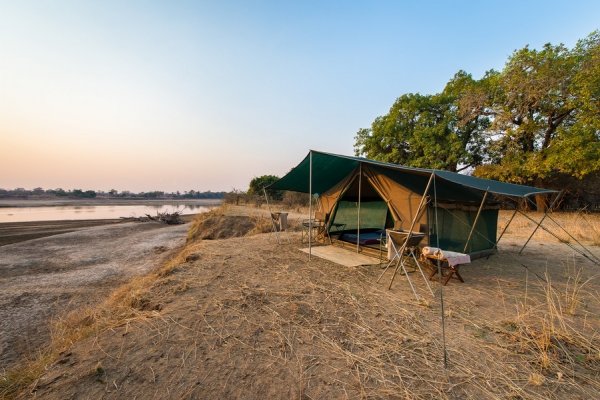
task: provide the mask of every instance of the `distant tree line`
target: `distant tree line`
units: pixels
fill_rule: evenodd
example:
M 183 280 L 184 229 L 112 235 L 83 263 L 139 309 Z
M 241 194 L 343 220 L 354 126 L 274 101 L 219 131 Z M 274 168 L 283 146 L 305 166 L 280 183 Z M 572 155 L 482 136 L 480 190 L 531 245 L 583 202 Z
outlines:
M 600 198 L 600 32 L 596 31 L 579 41 L 571 50 L 563 45 L 546 44 L 539 50 L 524 47 L 511 55 L 501 71 L 489 70 L 480 80 L 463 71 L 457 72 L 440 93 L 429 95 L 414 93 L 403 94 L 394 103 L 387 114 L 377 117 L 368 128 L 359 129 L 355 137 L 355 154 L 373 159 L 411 166 L 470 172 L 476 176 L 509 182 L 569 190 L 579 205 L 597 205 Z
M 263 175 L 254 178 L 250 181 L 248 189 L 245 191 L 234 189 L 230 192 L 226 193 L 224 199 L 226 203 L 239 205 L 240 204 L 252 204 L 260 208 L 267 200 L 271 203 L 282 205 L 289 208 L 295 207 L 308 206 L 308 194 L 287 191 L 283 191 L 268 189 L 268 186 L 277 181 L 280 177 L 273 175 Z M 267 198 L 264 197 L 266 192 Z
M 42 199 L 60 198 L 81 199 L 102 198 L 106 199 L 110 198 L 129 199 L 223 199 L 226 192 L 216 192 L 208 191 L 202 192 L 193 190 L 181 192 L 179 191 L 170 193 L 162 191 L 141 192 L 137 193 L 129 191 L 118 191 L 114 189 L 107 191 L 84 190 L 80 189 L 65 190 L 61 188 L 53 189 L 44 189 L 39 187 L 30 190 L 22 188 L 10 189 L 4 189 L 0 188 L 0 199 Z

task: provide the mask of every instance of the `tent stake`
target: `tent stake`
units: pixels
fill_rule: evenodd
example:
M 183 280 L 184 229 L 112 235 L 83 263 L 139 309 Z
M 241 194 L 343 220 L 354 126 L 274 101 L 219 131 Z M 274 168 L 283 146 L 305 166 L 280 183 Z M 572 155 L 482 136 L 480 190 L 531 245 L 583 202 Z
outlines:
M 488 194 L 489 187 L 488 187 L 485 192 L 481 203 L 479 208 L 472 226 L 466 242 L 464 248 L 463 253 L 467 254 L 467 249 L 471 239 L 482 210 L 486 199 Z
M 549 211 L 552 210 L 552 209 L 554 205 L 564 192 L 565 191 L 561 190 L 549 207 L 544 213 L 543 217 L 542 218 L 536 226 L 534 230 L 529 237 L 519 252 L 520 256 L 529 242 L 543 222 L 547 216 Z
M 421 210 L 425 202 L 426 197 L 434 176 L 433 171 L 430 176 L 424 192 L 422 196 L 417 210 L 413 219 L 406 239 L 400 250 L 400 255 L 402 255 L 406 247 L 406 245 L 412 236 L 412 232 L 417 220 L 420 216 Z M 400 267 L 401 266 L 397 266 L 395 270 L 389 285 L 388 290 L 390 290 L 396 275 Z M 384 272 L 385 274 L 385 269 Z

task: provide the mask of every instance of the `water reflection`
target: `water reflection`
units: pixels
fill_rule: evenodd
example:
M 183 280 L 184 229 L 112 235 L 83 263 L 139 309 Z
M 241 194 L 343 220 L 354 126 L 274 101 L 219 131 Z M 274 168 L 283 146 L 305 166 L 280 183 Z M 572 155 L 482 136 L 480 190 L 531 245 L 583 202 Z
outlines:
M 103 219 L 118 219 L 122 217 L 141 217 L 147 214 L 154 216 L 158 213 L 162 213 L 166 212 L 171 213 L 178 211 L 184 214 L 195 214 L 208 211 L 217 206 L 213 204 L 189 204 L 183 205 L 175 203 L 162 205 L 152 204 L 126 205 L 119 205 L 79 206 L 81 205 L 67 206 L 29 207 L 10 207 L 0 208 L 0 223 L 5 222 L 51 221 L 62 220 Z

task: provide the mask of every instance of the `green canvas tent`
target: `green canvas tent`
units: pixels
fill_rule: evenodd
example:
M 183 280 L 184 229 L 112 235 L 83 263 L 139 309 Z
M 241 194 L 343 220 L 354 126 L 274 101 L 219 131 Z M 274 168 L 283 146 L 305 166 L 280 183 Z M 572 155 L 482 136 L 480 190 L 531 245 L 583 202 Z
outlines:
M 495 251 L 497 240 L 496 234 L 499 204 L 494 194 L 516 198 L 525 198 L 535 195 L 557 193 L 555 191 L 479 178 L 441 170 L 414 168 L 356 157 L 339 155 L 311 150 L 305 158 L 287 174 L 268 188 L 276 190 L 285 190 L 308 193 L 317 198 L 317 208 L 329 215 L 327 229 L 334 227 L 343 227 L 342 239 L 356 244 L 357 248 L 365 246 L 386 228 L 419 231 L 426 234 L 425 242 L 449 250 L 467 253 L 475 257 Z

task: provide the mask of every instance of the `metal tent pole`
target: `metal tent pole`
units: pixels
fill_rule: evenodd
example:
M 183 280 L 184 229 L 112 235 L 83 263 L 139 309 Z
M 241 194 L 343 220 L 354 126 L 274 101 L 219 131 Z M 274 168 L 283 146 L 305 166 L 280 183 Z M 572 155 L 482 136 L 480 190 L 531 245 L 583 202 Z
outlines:
M 518 211 L 518 204 L 515 205 L 515 210 L 508 222 L 506 226 L 504 228 L 500 235 L 496 241 L 496 242 L 493 247 L 497 249 L 498 244 L 501 239 L 516 215 Z
M 561 225 L 556 220 L 551 217 L 553 216 L 548 215 L 548 218 L 553 222 L 564 232 L 574 241 L 586 251 L 594 258 L 600 263 L 600 259 L 596 256 L 585 246 Z
M 469 234 L 463 250 L 463 254 L 464 252 L 466 254 L 468 246 L 472 237 L 472 235 L 475 229 L 486 199 L 488 194 L 489 187 L 485 191 L 482 201 L 480 205 L 474 221 Z
M 312 149 L 309 153 L 309 207 L 308 230 L 309 253 L 309 261 L 311 260 L 312 250 L 312 166 L 313 168 L 312 161 Z
M 441 264 L 441 261 L 438 257 L 437 262 L 437 269 L 439 277 L 440 289 L 439 293 L 440 295 L 440 304 L 441 324 L 442 332 L 443 354 L 443 359 L 444 367 L 446 370 L 448 365 L 447 363 L 448 359 L 447 354 L 446 344 L 445 325 L 445 312 L 443 292 L 444 285 L 443 284 L 443 280 Z M 436 181 L 434 177 L 433 187 L 434 197 L 435 232 L 436 238 L 436 247 L 440 248 L 439 239 L 438 209 L 437 196 L 437 192 Z
M 426 196 L 431 184 L 434 177 L 434 173 L 432 172 L 431 176 L 430 176 L 424 192 L 415 215 L 413 219 L 407 235 L 407 237 L 400 250 L 400 255 L 402 255 L 406 247 L 406 245 L 411 238 L 413 229 L 416 223 L 416 221 L 420 214 L 423 206 L 425 202 Z M 395 270 L 390 283 L 388 290 L 391 289 L 392 284 L 399 269 L 401 265 L 398 265 Z M 387 268 L 383 271 L 386 272 Z
M 360 221 L 361 201 L 361 197 L 362 167 L 362 163 L 359 163 L 359 178 L 358 199 L 358 203 L 357 224 L 357 243 L 356 250 L 358 254 L 360 251 Z
M 543 217 L 542 218 L 536 226 L 534 230 L 529 237 L 519 252 L 521 255 L 523 251 L 529 242 L 543 222 L 547 216 L 549 211 L 552 210 L 553 206 L 562 195 L 563 191 L 561 190 L 549 207 L 544 213 Z
M 592 253 L 588 249 L 584 247 L 584 248 L 592 257 L 592 258 L 582 250 L 574 246 L 568 242 L 564 242 L 558 235 L 551 231 L 547 228 L 541 225 L 540 228 L 558 240 L 562 242 L 569 247 L 574 251 L 596 264 L 600 264 L 600 259 Z M 536 223 L 536 221 L 520 210 L 519 213 L 532 222 Z

